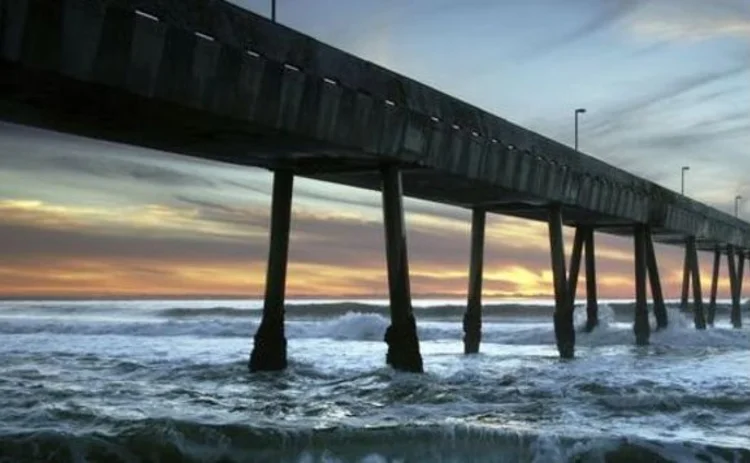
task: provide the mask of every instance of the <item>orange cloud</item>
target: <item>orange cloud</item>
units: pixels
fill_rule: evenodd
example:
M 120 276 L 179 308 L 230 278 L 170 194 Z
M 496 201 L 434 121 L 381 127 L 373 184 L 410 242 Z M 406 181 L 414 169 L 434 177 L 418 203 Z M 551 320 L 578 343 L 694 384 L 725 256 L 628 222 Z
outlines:
M 25 199 L 0 200 L 0 237 L 8 246 L 0 273 L 0 295 L 7 297 L 189 296 L 263 297 L 267 252 L 267 211 L 257 208 L 234 209 L 195 203 L 180 207 L 157 204 L 135 205 L 113 209 L 55 204 Z M 381 221 L 352 212 L 334 213 L 307 207 L 294 208 L 287 288 L 289 297 L 383 297 L 388 293 Z M 493 215 L 488 221 L 484 281 L 484 297 L 552 296 L 552 281 L 546 224 Z M 421 212 L 408 214 L 411 287 L 413 294 L 465 298 L 469 263 L 469 221 Z M 633 298 L 631 240 L 598 235 L 597 244 L 598 285 L 600 296 Z M 667 296 L 677 297 L 681 283 L 681 252 L 676 248 L 659 247 L 662 276 Z M 711 259 L 702 254 L 703 288 L 708 297 Z M 569 257 L 573 231 L 566 229 L 567 253 Z M 724 270 L 720 286 L 723 295 L 729 292 Z M 582 273 L 577 297 L 586 295 Z

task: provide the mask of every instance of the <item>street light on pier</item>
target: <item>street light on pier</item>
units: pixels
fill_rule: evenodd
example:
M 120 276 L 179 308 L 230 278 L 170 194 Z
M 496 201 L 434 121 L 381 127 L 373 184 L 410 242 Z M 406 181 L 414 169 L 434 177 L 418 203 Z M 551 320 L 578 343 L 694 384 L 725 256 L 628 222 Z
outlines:
M 578 151 L 579 147 L 579 134 L 578 136 L 579 131 L 578 126 L 579 128 L 579 115 L 582 114 L 586 113 L 586 109 L 584 108 L 578 108 L 574 110 L 575 126 L 575 150 Z
M 682 166 L 681 171 L 681 194 L 684 195 L 685 189 L 685 172 L 691 169 L 690 168 L 689 166 Z
M 738 217 L 739 209 L 739 202 L 741 201 L 742 197 L 741 195 L 737 195 L 734 200 L 734 206 L 735 217 Z

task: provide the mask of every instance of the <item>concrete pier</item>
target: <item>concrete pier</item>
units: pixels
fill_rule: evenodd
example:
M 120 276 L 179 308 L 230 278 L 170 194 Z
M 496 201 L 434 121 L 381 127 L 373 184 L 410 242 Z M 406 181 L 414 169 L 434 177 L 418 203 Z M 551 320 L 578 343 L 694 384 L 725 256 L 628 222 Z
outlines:
M 703 305 L 702 294 L 702 288 L 700 278 L 700 271 L 697 252 L 696 241 L 694 237 L 689 237 L 687 241 L 687 251 L 689 255 L 689 260 L 692 288 L 693 286 L 693 311 L 695 328 L 702 330 L 706 328 L 706 323 Z
M 594 231 L 593 227 L 588 227 L 585 245 L 585 255 L 587 295 L 587 319 L 585 331 L 590 333 L 598 324 L 598 304 L 595 254 Z
M 683 269 L 683 277 L 681 294 L 680 307 L 683 311 L 686 311 L 688 307 L 688 303 L 690 283 L 690 254 L 686 241 L 685 247 Z
M 482 209 L 474 208 L 472 214 L 471 246 L 467 308 L 463 320 L 464 340 L 464 354 L 478 353 L 481 340 L 482 312 L 482 290 L 485 223 L 486 212 Z
M 727 247 L 727 260 L 729 273 L 730 283 L 731 306 L 730 315 L 731 323 L 735 328 L 739 328 L 741 325 L 738 315 L 740 314 L 740 303 L 737 290 L 738 280 L 735 250 L 731 245 Z
M 274 177 L 271 213 L 269 254 L 266 277 L 266 286 L 262 319 L 254 338 L 254 345 L 248 365 L 251 372 L 283 370 L 287 365 L 287 344 L 284 327 L 284 310 L 286 279 L 293 185 L 294 175 L 289 171 L 275 171 Z
M 582 227 L 576 227 L 571 257 L 570 268 L 568 275 L 568 295 L 571 312 L 575 311 L 575 302 L 579 275 L 583 249 L 584 240 L 586 235 L 586 230 Z
M 390 164 L 381 166 L 383 208 L 387 267 L 389 290 L 391 325 L 386 329 L 385 340 L 387 346 L 386 363 L 398 370 L 413 372 L 423 372 L 423 364 L 420 352 L 411 300 L 406 233 L 403 206 L 403 197 L 400 171 L 397 166 Z
M 646 227 L 645 237 L 646 251 L 646 257 L 647 271 L 649 278 L 653 303 L 653 309 L 657 325 L 656 329 L 659 330 L 666 328 L 668 325 L 668 317 L 664 300 L 653 241 L 653 239 L 650 227 Z
M 707 322 L 708 326 L 713 326 L 714 324 L 716 308 L 719 275 L 721 256 L 721 252 L 718 248 L 714 250 L 714 257 L 713 262 L 709 304 L 707 316 Z
M 335 48 L 227 2 L 211 0 L 0 0 L 0 120 L 61 132 L 276 172 L 264 313 L 249 364 L 251 370 L 275 370 L 287 364 L 284 331 L 284 294 L 293 176 L 382 192 L 392 322 L 387 331 L 388 363 L 406 371 L 423 370 L 410 296 L 402 195 L 471 210 L 548 223 L 555 290 L 555 333 L 561 357 L 573 357 L 575 342 L 572 304 L 580 268 L 580 237 L 567 278 L 562 225 L 585 231 L 588 331 L 597 324 L 597 296 L 593 230 L 621 237 L 638 236 L 638 295 L 643 297 L 643 273 L 649 274 L 658 327 L 667 326 L 652 241 L 686 248 L 680 304 L 686 309 L 692 282 L 696 328 L 705 327 L 696 250 L 731 249 L 732 323 L 741 327 L 740 301 L 745 251 L 750 250 L 750 223 L 689 198 L 406 77 Z M 465 319 L 465 350 L 475 351 L 481 338 L 481 251 L 478 225 L 474 230 L 469 297 Z
M 561 357 L 567 359 L 574 357 L 575 343 L 575 333 L 573 311 L 568 292 L 568 287 L 566 279 L 566 267 L 562 227 L 562 209 L 560 204 L 554 204 L 550 206 L 548 223 L 555 298 L 555 306 L 553 318 L 557 347 Z
M 744 268 L 744 253 L 738 251 L 732 246 L 728 246 L 727 252 L 728 254 L 728 262 L 730 278 L 730 288 L 732 303 L 730 316 L 731 322 L 734 328 L 742 328 L 741 301 L 741 291 Z
M 650 333 L 646 292 L 646 275 L 647 271 L 646 258 L 646 240 L 647 242 L 646 227 L 643 225 L 636 225 L 634 231 L 634 243 L 635 289 L 636 297 L 634 323 L 634 331 L 637 345 L 648 345 Z
M 745 260 L 746 256 L 744 251 L 740 249 L 737 252 L 737 290 L 737 305 L 738 309 L 736 314 L 732 318 L 734 328 L 742 328 L 742 315 L 741 310 L 742 294 Z

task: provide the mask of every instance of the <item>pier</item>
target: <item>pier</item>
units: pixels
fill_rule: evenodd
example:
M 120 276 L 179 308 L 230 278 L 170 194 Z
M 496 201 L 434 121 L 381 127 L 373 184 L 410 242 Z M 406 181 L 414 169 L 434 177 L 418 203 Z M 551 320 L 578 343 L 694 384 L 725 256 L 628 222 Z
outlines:
M 465 353 L 480 351 L 485 221 L 487 214 L 502 214 L 548 223 L 555 302 L 553 321 L 560 357 L 575 356 L 574 304 L 582 262 L 587 284 L 587 331 L 594 330 L 598 322 L 595 255 L 596 233 L 633 237 L 634 343 L 647 345 L 650 334 L 647 295 L 650 291 L 657 330 L 669 324 L 654 249 L 655 242 L 685 247 L 682 305 L 687 307 L 691 288 L 695 329 L 705 329 L 714 324 L 719 268 L 726 261 L 731 284 L 731 322 L 737 329 L 743 325 L 740 304 L 745 259 L 750 256 L 750 224 L 470 105 L 448 95 L 225 2 L 204 0 L 0 0 L 0 118 L 5 121 L 272 171 L 274 176 L 265 305 L 249 363 L 250 371 L 284 369 L 287 364 L 284 324 L 284 302 L 294 178 L 298 176 L 382 192 L 391 323 L 385 335 L 388 364 L 402 371 L 423 371 L 411 298 L 403 197 L 408 196 L 473 210 L 467 308 L 463 318 Z M 712 251 L 714 259 L 708 308 L 704 311 L 698 251 Z M 566 257 L 562 227 L 575 228 L 572 256 Z

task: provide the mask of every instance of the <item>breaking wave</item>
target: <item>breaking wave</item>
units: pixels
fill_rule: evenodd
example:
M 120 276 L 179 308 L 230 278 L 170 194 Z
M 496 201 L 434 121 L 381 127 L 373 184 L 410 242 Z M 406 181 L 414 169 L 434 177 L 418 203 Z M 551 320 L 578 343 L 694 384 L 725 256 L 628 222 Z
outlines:
M 200 317 L 153 319 L 143 321 L 121 320 L 79 320 L 22 318 L 0 319 L 0 334 L 36 334 L 40 333 L 90 335 L 113 335 L 157 337 L 184 336 L 230 338 L 249 338 L 256 332 L 259 320 L 259 313 L 253 318 L 218 316 L 204 319 Z M 386 316 L 375 313 L 348 312 L 342 315 L 327 319 L 288 319 L 286 323 L 286 335 L 288 339 L 312 339 L 321 338 L 338 340 L 381 341 L 390 320 Z M 669 309 L 670 325 L 666 330 L 652 333 L 652 344 L 700 348 L 719 347 L 729 347 L 746 348 L 750 341 L 750 331 L 725 328 L 715 328 L 702 331 L 695 331 L 689 316 L 676 309 Z M 506 323 L 495 323 L 488 321 L 483 324 L 482 342 L 513 345 L 550 345 L 555 343 L 553 326 L 549 318 L 516 322 L 511 330 Z M 607 304 L 600 307 L 600 325 L 591 333 L 584 333 L 580 327 L 586 322 L 582 310 L 576 310 L 576 324 L 579 328 L 577 344 L 582 346 L 633 345 L 633 334 L 630 324 L 618 322 L 614 312 Z M 462 340 L 463 333 L 460 321 L 442 321 L 427 319 L 418 319 L 418 335 L 421 340 Z
M 107 432 L 79 433 L 44 432 L 7 434 L 0 437 L 0 457 L 8 461 L 73 461 L 78 462 L 99 461 L 122 462 L 136 461 L 295 462 L 347 462 L 430 461 L 439 462 L 472 461 L 476 462 L 525 461 L 540 463 L 570 461 L 601 462 L 652 461 L 705 461 L 720 462 L 749 461 L 750 450 L 686 442 L 664 442 L 637 438 L 586 436 L 563 436 L 466 425 L 398 425 L 364 429 L 341 426 L 327 429 L 299 430 L 237 424 L 213 425 L 167 419 L 147 419 L 113 424 Z

